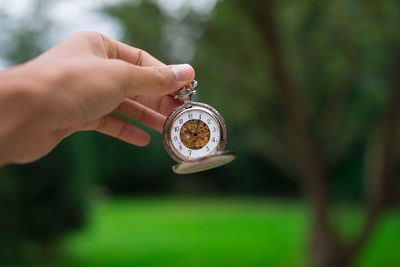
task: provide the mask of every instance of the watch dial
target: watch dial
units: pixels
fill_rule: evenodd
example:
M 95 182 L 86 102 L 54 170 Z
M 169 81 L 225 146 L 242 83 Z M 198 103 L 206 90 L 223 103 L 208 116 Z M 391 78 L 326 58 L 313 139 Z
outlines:
M 189 109 L 178 116 L 173 122 L 170 134 L 173 146 L 177 152 L 189 160 L 202 158 L 214 153 L 218 146 L 221 136 L 219 123 L 217 121 L 214 117 L 205 111 L 194 109 Z
M 208 126 L 202 121 L 199 119 L 195 119 L 185 122 L 182 126 L 180 132 L 180 139 L 184 146 L 190 149 L 200 149 L 204 147 L 208 142 L 210 138 L 210 130 Z

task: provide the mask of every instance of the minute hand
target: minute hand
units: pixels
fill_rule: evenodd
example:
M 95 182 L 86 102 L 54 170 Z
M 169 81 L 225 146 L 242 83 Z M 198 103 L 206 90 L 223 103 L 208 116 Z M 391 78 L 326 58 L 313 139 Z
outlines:
M 196 127 L 195 132 L 197 135 L 197 131 L 200 123 L 200 119 L 199 121 L 198 119 Z

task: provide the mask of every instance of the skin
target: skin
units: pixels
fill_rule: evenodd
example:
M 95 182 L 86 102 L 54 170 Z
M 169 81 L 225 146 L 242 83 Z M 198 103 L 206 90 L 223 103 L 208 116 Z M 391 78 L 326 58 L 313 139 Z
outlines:
M 166 66 L 143 50 L 129 46 L 95 32 L 78 32 L 33 60 L 0 73 L 0 166 L 10 163 L 27 163 L 38 159 L 50 152 L 61 140 L 78 131 L 94 130 L 137 146 L 146 146 L 151 138 L 145 131 L 110 113 L 114 111 L 142 123 L 156 130 L 161 131 L 167 115 L 181 103 L 170 95 L 194 80 L 194 69 L 187 64 Z

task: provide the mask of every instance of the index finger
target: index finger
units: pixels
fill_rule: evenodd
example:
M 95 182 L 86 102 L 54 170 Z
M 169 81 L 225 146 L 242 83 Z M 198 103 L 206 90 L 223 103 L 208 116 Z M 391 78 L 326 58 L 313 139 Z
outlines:
M 138 66 L 162 66 L 166 65 L 142 49 L 133 47 L 118 41 L 104 36 L 107 48 L 111 50 L 108 56 L 113 59 L 119 59 Z

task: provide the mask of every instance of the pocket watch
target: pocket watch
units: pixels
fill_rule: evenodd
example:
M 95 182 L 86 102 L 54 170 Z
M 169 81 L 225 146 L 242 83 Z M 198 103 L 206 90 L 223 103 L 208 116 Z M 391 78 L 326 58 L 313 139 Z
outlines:
M 181 100 L 182 104 L 169 115 L 163 127 L 163 142 L 169 156 L 177 162 L 172 168 L 175 173 L 180 174 L 185 174 L 199 172 L 220 166 L 230 162 L 235 159 L 236 154 L 229 151 L 224 151 L 227 141 L 227 132 L 225 122 L 223 118 L 218 111 L 209 105 L 198 102 L 192 102 L 191 97 L 196 94 L 197 81 L 193 81 L 189 86 L 185 86 L 176 93 L 174 97 Z

